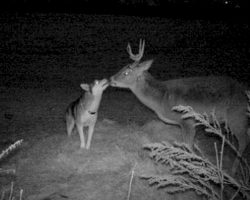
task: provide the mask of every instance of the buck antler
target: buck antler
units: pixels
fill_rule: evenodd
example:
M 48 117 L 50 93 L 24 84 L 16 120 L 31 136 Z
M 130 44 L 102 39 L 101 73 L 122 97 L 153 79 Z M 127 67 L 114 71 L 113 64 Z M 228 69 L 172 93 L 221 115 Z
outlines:
M 133 54 L 131 48 L 130 43 L 128 43 L 127 50 L 128 53 L 131 59 L 135 61 L 139 62 L 143 56 L 144 52 L 145 44 L 145 40 L 140 39 L 139 48 L 139 53 L 137 54 Z

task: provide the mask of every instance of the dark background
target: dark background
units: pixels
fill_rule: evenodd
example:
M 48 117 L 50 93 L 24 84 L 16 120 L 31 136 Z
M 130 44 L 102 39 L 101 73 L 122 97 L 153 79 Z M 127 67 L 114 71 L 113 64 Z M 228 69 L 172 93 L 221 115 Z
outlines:
M 125 48 L 129 41 L 134 52 L 138 50 L 139 39 L 143 38 L 146 42 L 143 60 L 154 59 L 150 73 L 159 80 L 166 80 L 199 76 L 229 76 L 244 84 L 249 85 L 250 51 L 250 31 L 247 13 L 249 6 L 247 1 L 198 0 L 194 1 L 156 1 L 151 0 L 143 1 L 68 1 L 64 0 L 38 1 L 9 1 L 5 0 L 0 3 L 0 116 L 0 148 L 4 149 L 19 139 L 24 139 L 21 149 L 10 158 L 2 167 L 5 169 L 16 168 L 16 177 L 12 180 L 8 177 L 0 180 L 0 186 L 9 187 L 11 181 L 15 181 L 15 190 L 24 189 L 24 199 L 57 199 L 91 200 L 96 199 L 108 200 L 126 199 L 131 171 L 145 142 L 167 140 L 176 141 L 181 132 L 173 127 L 166 127 L 156 121 L 158 117 L 140 102 L 131 91 L 110 87 L 104 92 L 99 111 L 97 124 L 92 142 L 91 150 L 79 153 L 79 136 L 75 133 L 71 139 L 66 136 L 65 123 L 65 108 L 74 100 L 79 97 L 82 92 L 79 86 L 82 82 L 89 83 L 96 79 L 108 78 L 116 73 L 124 66 L 131 62 Z M 142 163 L 135 172 L 137 181 L 133 181 L 132 199 L 142 200 L 163 199 L 172 199 L 162 190 L 157 190 L 139 179 L 137 175 L 153 168 L 151 164 Z M 201 147 L 214 153 L 214 144 L 212 140 L 204 140 Z M 178 199 L 195 199 L 183 192 Z M 246 157 L 250 163 L 249 148 Z M 229 163 L 222 166 L 230 167 L 231 159 Z M 148 133 L 143 132 L 148 129 Z
M 249 54 L 250 50 L 249 33 L 249 22 L 247 13 L 249 9 L 249 2 L 245 0 L 121 0 L 104 1 L 90 0 L 14 0 L 8 1 L 1 1 L 1 35 L 0 53 L 7 56 L 2 60 L 5 66 L 11 65 L 8 69 L 15 68 L 15 61 L 9 61 L 9 55 L 22 56 L 22 60 L 28 55 L 32 54 L 53 56 L 58 55 L 72 54 L 85 57 L 89 55 L 95 57 L 99 54 L 107 59 L 115 54 L 118 63 L 125 58 L 125 49 L 128 41 L 136 45 L 141 37 L 146 40 L 146 50 L 144 58 L 154 58 L 156 67 L 152 70 L 158 78 L 173 78 L 206 75 L 226 75 L 248 83 Z M 107 76 L 115 72 L 117 63 L 113 62 L 103 64 L 111 66 L 106 68 Z M 90 59 L 85 62 L 92 62 L 98 65 L 95 59 Z M 5 73 L 11 70 L 1 67 L 1 72 L 4 68 Z M 166 71 L 165 65 L 170 66 Z M 157 65 L 162 65 L 158 70 Z M 109 49 L 107 52 L 103 48 Z
M 25 11 L 38 12 L 66 12 L 103 13 L 115 14 L 144 15 L 150 16 L 150 15 L 173 16 L 193 16 L 222 17 L 245 16 L 249 8 L 249 1 L 245 0 L 174 0 L 111 0 L 107 1 L 95 0 L 27 0 L 5 0 L 1 2 L 1 11 L 20 11 L 27 12 Z

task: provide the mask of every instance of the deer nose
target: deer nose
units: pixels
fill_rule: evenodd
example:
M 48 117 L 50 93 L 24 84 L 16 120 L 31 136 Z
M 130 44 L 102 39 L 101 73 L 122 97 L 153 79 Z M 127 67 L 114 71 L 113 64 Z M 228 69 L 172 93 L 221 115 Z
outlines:
M 113 76 L 108 79 L 108 80 L 110 84 L 113 80 Z
M 112 86 L 116 85 L 115 84 L 113 77 L 113 76 L 109 78 L 109 84 Z

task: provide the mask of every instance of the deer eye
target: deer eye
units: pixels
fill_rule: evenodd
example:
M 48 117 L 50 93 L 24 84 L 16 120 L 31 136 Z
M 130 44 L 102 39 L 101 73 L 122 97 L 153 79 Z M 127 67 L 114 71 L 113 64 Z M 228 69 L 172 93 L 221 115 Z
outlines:
M 130 68 L 125 69 L 127 70 L 123 72 L 123 75 L 126 76 L 128 75 L 133 71 L 132 68 L 128 67 Z

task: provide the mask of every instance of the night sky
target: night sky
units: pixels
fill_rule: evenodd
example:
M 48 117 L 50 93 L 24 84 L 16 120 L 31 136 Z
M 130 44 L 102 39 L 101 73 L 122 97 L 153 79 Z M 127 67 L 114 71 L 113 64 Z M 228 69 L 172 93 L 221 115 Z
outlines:
M 5 1 L 1 1 L 1 11 L 16 11 L 43 12 L 75 12 L 104 13 L 123 14 L 144 15 L 151 16 L 149 15 L 173 16 L 177 16 L 188 15 L 192 16 L 196 15 L 205 16 L 216 17 L 220 16 L 229 17 L 241 15 L 241 16 L 246 15 L 249 8 L 249 2 L 245 0 L 207 0 L 203 1 L 191 0 L 113 0 L 109 1 L 91 0 L 36 0 L 38 1 L 30 0 L 12 0 L 8 1 L 4 0 Z

